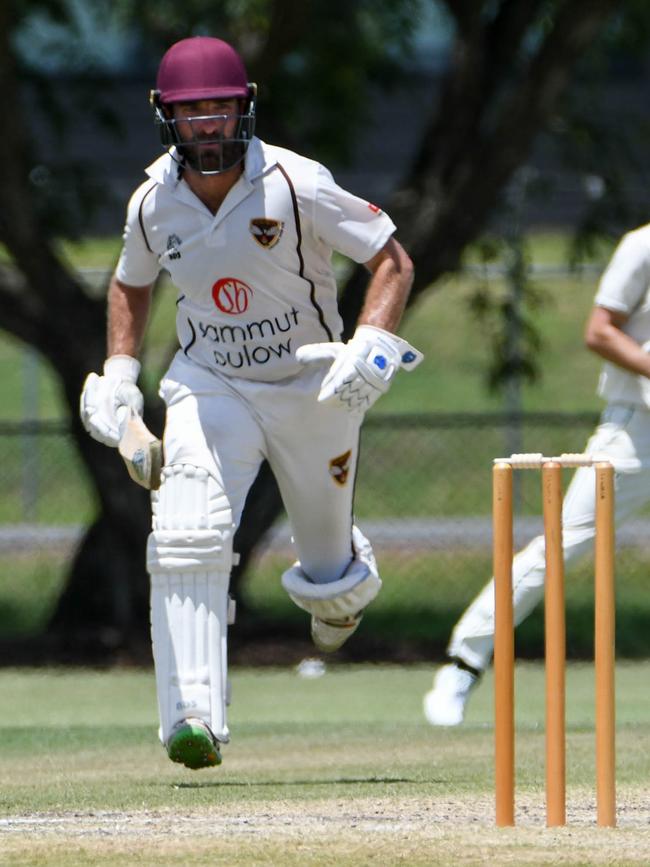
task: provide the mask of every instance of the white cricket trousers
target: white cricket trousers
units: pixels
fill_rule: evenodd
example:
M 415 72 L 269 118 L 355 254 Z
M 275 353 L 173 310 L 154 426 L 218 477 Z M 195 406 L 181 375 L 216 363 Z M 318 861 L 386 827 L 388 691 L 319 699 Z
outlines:
M 604 410 L 599 424 L 586 446 L 585 453 L 604 453 L 613 463 L 615 470 L 615 521 L 617 526 L 644 506 L 650 499 L 650 410 L 631 405 L 611 404 Z M 493 578 L 468 607 L 454 628 L 448 648 L 448 654 L 479 670 L 487 668 L 493 652 L 494 636 L 494 582 Z M 578 468 L 575 473 L 563 501 L 563 550 L 565 564 L 569 564 L 586 552 L 592 550 L 595 533 L 595 478 L 593 468 Z M 513 560 L 513 604 L 514 622 L 517 626 L 528 616 L 543 597 L 545 576 L 545 544 L 543 535 L 533 539 Z
M 164 440 L 165 465 L 186 464 L 207 469 L 227 497 L 235 526 L 239 525 L 246 498 L 263 460 L 267 459 L 277 481 L 290 522 L 297 554 L 304 572 L 315 582 L 328 582 L 340 579 L 354 555 L 352 542 L 353 502 L 361 417 L 350 413 L 342 405 L 318 404 L 317 395 L 327 366 L 309 366 L 299 375 L 277 382 L 262 382 L 227 377 L 203 368 L 188 360 L 179 351 L 161 383 L 160 393 L 167 406 Z

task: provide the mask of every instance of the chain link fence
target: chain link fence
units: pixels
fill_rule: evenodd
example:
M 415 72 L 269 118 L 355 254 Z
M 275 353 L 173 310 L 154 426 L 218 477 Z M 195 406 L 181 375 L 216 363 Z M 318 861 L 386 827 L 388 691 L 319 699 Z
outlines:
M 369 626 L 381 631 L 397 619 L 414 634 L 447 633 L 460 612 L 491 574 L 491 470 L 493 458 L 516 452 L 581 452 L 598 419 L 595 414 L 525 414 L 515 419 L 496 414 L 389 416 L 378 414 L 368 417 L 362 435 L 360 462 L 356 485 L 356 521 L 373 543 L 385 587 L 368 613 Z M 86 479 L 64 423 L 9 423 L 0 426 L 5 459 L 0 468 L 0 555 L 10 573 L 16 558 L 33 561 L 37 572 L 57 554 L 61 577 L 76 543 L 96 509 L 93 492 Z M 288 526 L 281 518 L 262 543 L 244 584 L 245 601 L 271 616 L 290 611 L 278 577 L 293 557 Z M 645 580 L 650 562 L 650 537 L 647 517 L 640 515 L 619 529 L 617 568 L 620 580 L 619 604 L 640 610 L 645 608 Z M 515 542 L 520 546 L 542 530 L 539 473 L 515 473 Z M 591 568 L 590 562 L 567 577 L 567 605 L 588 620 Z M 56 580 L 50 577 L 47 592 L 55 593 Z M 565 487 L 571 472 L 566 471 Z
M 479 527 L 489 518 L 491 503 L 490 487 L 492 458 L 516 451 L 581 451 L 598 418 L 595 414 L 544 414 L 525 414 L 513 420 L 499 414 L 482 414 L 370 416 L 364 424 L 356 489 L 356 511 L 360 525 L 374 527 L 378 545 L 440 549 L 453 544 L 457 533 L 470 545 Z M 0 423 L 4 458 L 0 471 L 0 527 L 4 539 L 22 539 L 35 546 L 44 537 L 81 531 L 95 512 L 94 494 L 85 477 L 65 422 L 27 422 Z M 518 507 L 527 516 L 540 511 L 533 474 L 516 475 Z M 270 538 L 270 544 L 280 544 L 284 531 L 282 524 Z

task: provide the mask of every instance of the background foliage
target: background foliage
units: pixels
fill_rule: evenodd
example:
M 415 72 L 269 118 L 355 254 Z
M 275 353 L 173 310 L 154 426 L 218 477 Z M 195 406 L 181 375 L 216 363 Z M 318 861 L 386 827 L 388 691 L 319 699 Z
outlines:
M 150 84 L 161 52 L 172 40 L 194 33 L 215 32 L 238 43 L 263 94 L 260 131 L 266 137 L 343 166 L 356 160 L 362 139 L 391 143 L 383 157 L 393 183 L 385 203 L 417 265 L 413 303 L 403 331 L 427 352 L 427 363 L 384 398 L 376 414 L 505 408 L 514 437 L 516 416 L 533 409 L 595 409 L 592 392 L 596 366 L 578 347 L 594 284 L 572 275 L 549 291 L 531 269 L 539 264 L 527 234 L 536 205 L 562 196 L 562 177 L 588 191 L 580 196 L 572 261 L 605 261 L 598 238 L 612 239 L 641 215 L 637 183 L 645 177 L 646 124 L 642 82 L 650 16 L 645 4 L 594 0 L 459 3 L 412 0 L 347 3 L 258 0 L 173 2 L 13 0 L 0 9 L 0 81 L 11 121 L 0 141 L 3 208 L 0 212 L 0 326 L 9 336 L 6 411 L 23 420 L 23 358 L 14 341 L 35 349 L 50 371 L 43 385 L 41 413 L 64 419 L 68 426 L 67 457 L 53 432 L 47 456 L 26 428 L 5 432 L 14 439 L 4 514 L 15 513 L 18 497 L 35 496 L 21 487 L 25 469 L 40 461 L 50 475 L 35 508 L 65 524 L 64 489 L 83 533 L 65 555 L 67 575 L 31 624 L 47 622 L 46 640 L 64 646 L 97 641 L 97 653 L 136 648 L 148 635 L 148 591 L 143 552 L 149 518 L 147 497 L 125 481 L 120 460 L 82 432 L 77 416 L 78 394 L 87 371 L 100 369 L 105 352 L 104 282 L 78 270 L 89 263 L 69 241 L 82 239 L 111 188 L 110 166 L 129 158 L 122 143 L 128 130 L 112 87 L 137 72 Z M 485 459 L 473 440 L 495 449 L 500 427 L 493 422 L 489 435 L 476 429 L 449 437 L 451 449 L 478 462 L 443 476 L 450 456 L 430 445 L 445 438 L 433 427 L 407 446 L 417 473 L 413 482 L 403 476 L 406 428 L 392 441 L 388 429 L 368 430 L 367 481 L 380 487 L 359 492 L 359 514 L 400 517 L 417 500 L 435 521 L 449 504 L 453 487 L 465 493 L 464 513 L 478 515 L 469 492 L 485 490 L 481 475 Z M 261 472 L 236 541 L 243 557 L 232 583 L 238 590 L 282 508 L 271 477 Z M 147 420 L 156 431 L 163 425 L 155 384 L 171 353 L 169 287 L 162 281 L 156 292 L 157 307 L 144 358 Z M 347 334 L 353 329 L 365 287 L 366 273 L 340 261 L 341 306 Z M 116 141 L 115 160 L 93 171 L 91 153 L 73 153 L 85 124 L 92 121 L 100 142 Z M 411 576 L 401 551 L 394 559 L 395 604 L 409 596 L 400 589 Z M 395 105 L 406 106 L 408 135 L 389 139 Z M 447 558 L 473 577 L 485 572 L 484 564 L 468 567 L 455 549 Z M 46 583 L 52 572 L 54 542 L 48 542 L 48 564 L 36 569 Z M 566 347 L 571 347 L 573 385 L 566 384 Z M 550 265 L 567 260 L 556 243 Z M 248 611 L 261 604 L 248 593 Z M 272 605 L 261 619 L 280 615 Z

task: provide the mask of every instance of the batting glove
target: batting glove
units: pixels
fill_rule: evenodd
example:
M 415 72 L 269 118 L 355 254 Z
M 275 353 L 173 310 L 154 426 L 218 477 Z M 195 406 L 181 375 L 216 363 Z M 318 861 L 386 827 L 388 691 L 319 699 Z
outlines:
M 143 408 L 143 396 L 136 383 L 140 370 L 139 360 L 126 355 L 115 355 L 105 360 L 102 377 L 92 372 L 86 378 L 80 398 L 80 415 L 83 426 L 94 439 L 108 446 L 117 447 L 121 437 L 120 425 L 128 415 L 127 408 L 131 408 L 140 415 Z
M 398 369 L 413 370 L 424 356 L 401 338 L 375 326 L 363 325 L 357 328 L 352 338 L 346 343 L 335 342 L 303 345 L 296 350 L 296 359 L 305 364 L 316 362 L 331 361 L 331 365 L 322 382 L 318 398 L 318 402 L 341 403 L 350 411 L 362 413 L 369 409 L 381 395 L 387 391 Z

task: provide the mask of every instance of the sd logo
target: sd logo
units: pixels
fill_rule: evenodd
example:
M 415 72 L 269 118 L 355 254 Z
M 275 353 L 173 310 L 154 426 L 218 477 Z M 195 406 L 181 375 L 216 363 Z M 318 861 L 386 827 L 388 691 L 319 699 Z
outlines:
M 215 304 L 221 312 L 231 315 L 236 315 L 245 312 L 248 308 L 250 299 L 252 295 L 252 290 L 245 282 L 233 277 L 227 277 L 219 280 L 212 286 L 212 296 Z

